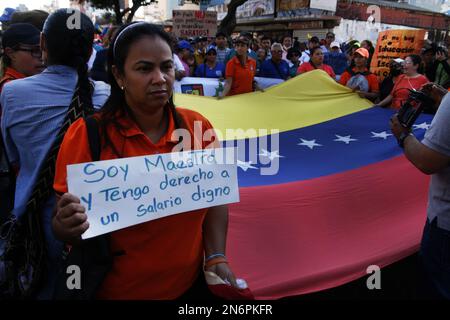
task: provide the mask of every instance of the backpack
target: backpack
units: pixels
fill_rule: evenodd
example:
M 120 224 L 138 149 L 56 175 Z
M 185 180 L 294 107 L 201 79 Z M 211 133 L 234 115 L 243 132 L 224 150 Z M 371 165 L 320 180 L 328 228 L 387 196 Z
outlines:
M 111 269 L 113 262 L 113 256 L 110 250 L 110 234 L 105 234 L 87 240 L 83 240 L 78 244 L 66 249 L 63 254 L 63 261 L 62 266 L 58 274 L 53 298 L 57 300 L 93 300 L 104 279 Z M 98 123 L 94 116 L 85 118 L 92 161 L 100 161 L 101 142 Z M 68 271 L 70 266 L 79 266 L 81 273 L 81 289 L 69 289 L 67 283 L 71 275 Z

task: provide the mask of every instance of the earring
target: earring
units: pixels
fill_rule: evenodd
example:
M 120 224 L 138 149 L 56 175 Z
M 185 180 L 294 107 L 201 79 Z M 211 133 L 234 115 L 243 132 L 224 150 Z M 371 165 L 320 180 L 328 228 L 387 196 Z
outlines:
M 122 86 L 120 87 L 122 91 L 124 90 L 124 86 Z

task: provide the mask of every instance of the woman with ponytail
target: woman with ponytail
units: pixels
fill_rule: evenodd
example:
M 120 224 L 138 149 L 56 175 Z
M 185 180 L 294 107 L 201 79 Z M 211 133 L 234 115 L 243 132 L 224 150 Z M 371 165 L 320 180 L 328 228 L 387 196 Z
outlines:
M 88 79 L 86 65 L 91 53 L 94 34 L 94 27 L 90 19 L 80 12 L 72 9 L 60 9 L 49 16 L 45 22 L 40 42 L 43 60 L 47 67 L 42 73 L 26 78 L 13 81 L 3 88 L 1 100 L 3 111 L 1 127 L 8 159 L 18 168 L 15 196 L 14 215 L 20 218 L 25 211 L 41 170 L 66 117 L 76 89 L 82 106 L 86 110 L 101 107 L 109 95 L 109 86 L 101 82 L 93 82 Z M 62 254 L 62 243 L 54 238 L 51 228 L 51 220 L 56 202 L 52 192 L 46 201 L 40 214 L 46 243 L 48 276 L 45 286 L 38 294 L 37 298 L 48 299 L 53 296 L 55 277 Z M 70 21 L 75 21 L 75 25 L 70 28 Z M 77 149 L 77 142 L 71 148 Z
M 93 118 L 99 123 L 100 149 L 100 160 L 106 160 L 172 152 L 176 151 L 203 148 L 217 144 L 217 140 L 203 142 L 202 136 L 205 131 L 213 129 L 208 120 L 194 111 L 175 107 L 173 100 L 173 87 L 175 76 L 171 38 L 160 27 L 143 22 L 139 22 L 121 26 L 108 51 L 108 70 L 111 86 L 111 94 L 104 108 Z M 236 287 L 236 280 L 228 265 L 225 254 L 228 213 L 227 206 L 218 206 L 179 214 L 146 222 L 110 233 L 108 237 L 112 265 L 101 276 L 97 273 L 92 281 L 100 286 L 82 294 L 84 298 L 112 299 L 150 299 L 203 298 L 209 294 L 202 273 L 203 268 L 216 274 Z M 86 242 L 81 240 L 81 236 L 89 227 L 85 208 L 76 196 L 67 192 L 66 165 L 92 161 L 85 120 L 81 119 L 71 126 L 65 136 L 57 160 L 54 189 L 61 195 L 53 221 L 53 229 L 59 239 L 73 245 L 72 250 L 81 250 Z M 191 138 L 179 137 L 176 129 L 183 129 Z M 196 132 L 201 133 L 199 137 L 194 137 L 194 121 L 196 125 Z M 136 215 L 131 209 L 127 214 Z

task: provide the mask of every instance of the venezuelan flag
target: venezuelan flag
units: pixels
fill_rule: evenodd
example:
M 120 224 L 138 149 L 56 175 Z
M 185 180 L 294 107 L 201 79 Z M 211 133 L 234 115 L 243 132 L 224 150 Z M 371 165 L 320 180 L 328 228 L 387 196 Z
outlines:
M 246 279 L 257 299 L 274 299 L 318 291 L 341 285 L 367 275 L 367 268 L 372 265 L 383 267 L 409 256 L 418 250 L 423 226 L 426 218 L 427 191 L 429 179 L 412 166 L 404 156 L 389 128 L 389 120 L 394 111 L 372 107 L 371 103 L 332 80 L 325 72 L 317 70 L 297 77 L 265 91 L 217 100 L 213 98 L 183 95 L 176 95 L 177 105 L 190 107 L 206 116 L 218 131 L 224 132 L 228 129 L 243 129 L 223 143 L 233 143 L 244 149 L 239 162 L 240 203 L 231 205 L 227 247 L 227 252 L 235 274 Z M 414 128 L 414 134 L 421 139 L 431 123 L 432 116 L 422 114 Z M 262 175 L 263 170 L 273 165 L 278 162 L 276 174 Z M 250 145 L 257 145 L 257 159 L 254 154 Z M 270 134 L 271 130 L 279 130 L 278 136 Z

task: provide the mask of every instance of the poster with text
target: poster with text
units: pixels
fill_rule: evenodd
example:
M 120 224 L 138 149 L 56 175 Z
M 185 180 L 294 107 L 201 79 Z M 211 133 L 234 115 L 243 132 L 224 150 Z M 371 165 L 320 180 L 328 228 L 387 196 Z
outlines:
M 388 30 L 379 33 L 379 35 L 373 58 L 371 63 L 370 70 L 377 75 L 381 82 L 389 73 L 389 65 L 391 60 L 398 58 L 403 59 L 409 55 L 414 54 L 420 54 L 422 48 L 424 44 L 426 30 Z
M 211 11 L 189 10 L 173 10 L 173 31 L 175 36 L 183 38 L 198 37 L 214 37 L 217 32 L 217 12 Z

